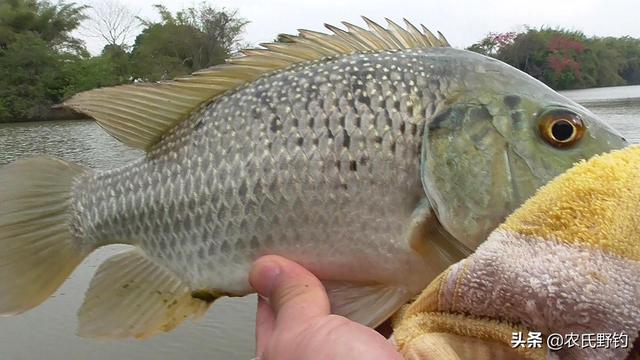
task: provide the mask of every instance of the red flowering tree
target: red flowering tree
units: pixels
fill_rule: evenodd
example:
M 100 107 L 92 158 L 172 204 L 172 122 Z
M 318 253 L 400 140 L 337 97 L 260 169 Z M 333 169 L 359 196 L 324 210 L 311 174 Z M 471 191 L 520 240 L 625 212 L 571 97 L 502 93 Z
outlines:
M 494 57 L 497 55 L 500 50 L 513 44 L 514 41 L 517 36 L 517 32 L 496 33 L 490 32 L 479 42 L 475 44 L 468 48 L 469 50 L 477 52 L 486 55 Z
M 581 41 L 564 36 L 560 34 L 556 34 L 549 39 L 547 46 L 548 54 L 546 64 L 548 68 L 552 70 L 552 74 L 547 74 L 547 77 L 559 88 L 567 88 L 581 78 L 581 65 L 579 61 L 579 55 L 585 51 L 585 46 Z

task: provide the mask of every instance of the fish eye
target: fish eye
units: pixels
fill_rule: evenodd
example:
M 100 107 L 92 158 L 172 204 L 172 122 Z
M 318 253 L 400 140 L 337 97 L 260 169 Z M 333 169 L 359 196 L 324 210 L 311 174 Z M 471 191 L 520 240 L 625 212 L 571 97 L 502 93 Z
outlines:
M 546 142 L 555 147 L 560 148 L 568 147 L 573 145 L 581 139 L 587 129 L 579 115 L 567 110 L 553 110 L 543 113 L 540 118 L 539 127 L 540 133 Z

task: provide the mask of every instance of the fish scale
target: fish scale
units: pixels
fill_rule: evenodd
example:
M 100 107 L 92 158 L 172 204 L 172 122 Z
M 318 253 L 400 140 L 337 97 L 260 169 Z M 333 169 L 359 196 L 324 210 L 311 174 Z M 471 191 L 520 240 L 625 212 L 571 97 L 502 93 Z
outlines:
M 347 32 L 328 26 L 335 36 L 307 31 L 228 60 L 228 64 L 205 69 L 173 81 L 124 85 L 77 94 L 64 105 L 88 114 L 117 139 L 146 151 L 145 156 L 120 168 L 98 173 L 51 157 L 24 160 L 0 169 L 0 315 L 10 315 L 32 308 L 46 299 L 85 256 L 100 246 L 116 243 L 132 244 L 131 248 L 106 260 L 96 272 L 79 313 L 79 334 L 98 337 L 144 337 L 174 328 L 186 318 L 201 315 L 215 299 L 223 295 L 240 296 L 253 292 L 248 279 L 251 263 L 264 254 L 282 255 L 303 265 L 323 282 L 334 313 L 374 327 L 422 290 L 438 273 L 476 248 L 497 225 L 539 187 L 581 159 L 626 145 L 621 137 L 584 108 L 563 97 L 531 77 L 499 61 L 471 52 L 449 48 L 445 39 L 409 25 L 406 31 L 391 22 L 388 30 L 366 19 L 371 31 L 347 23 Z M 571 138 L 555 139 L 555 123 L 571 129 Z M 33 248 L 46 249 L 46 257 L 31 253 Z

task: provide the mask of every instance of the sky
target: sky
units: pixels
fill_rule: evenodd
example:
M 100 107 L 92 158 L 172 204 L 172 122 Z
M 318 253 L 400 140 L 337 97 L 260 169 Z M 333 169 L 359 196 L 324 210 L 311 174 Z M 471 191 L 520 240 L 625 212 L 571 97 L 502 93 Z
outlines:
M 639 9 L 638 0 L 531 0 L 527 1 L 507 0 L 487 0 L 483 1 L 459 0 L 450 1 L 442 0 L 325 0 L 319 1 L 289 0 L 208 0 L 213 6 L 239 10 L 240 15 L 250 21 L 242 40 L 254 46 L 262 42 L 272 41 L 279 33 L 295 33 L 300 28 L 324 31 L 323 23 L 339 25 L 341 21 L 347 21 L 365 27 L 360 15 L 364 15 L 383 25 L 385 16 L 400 24 L 405 17 L 414 24 L 423 24 L 433 31 L 440 30 L 454 47 L 466 47 L 479 40 L 489 32 L 519 31 L 526 25 L 537 27 L 543 26 L 560 27 L 572 30 L 580 30 L 590 36 L 630 36 L 640 38 Z M 183 8 L 196 5 L 201 1 L 183 0 L 130 0 L 123 3 L 145 19 L 159 19 L 151 5 L 161 3 L 174 12 Z M 85 40 L 90 51 L 94 54 L 99 53 L 104 43 L 98 39 L 79 33 L 79 37 Z M 96 4 L 102 0 L 84 0 L 77 3 Z

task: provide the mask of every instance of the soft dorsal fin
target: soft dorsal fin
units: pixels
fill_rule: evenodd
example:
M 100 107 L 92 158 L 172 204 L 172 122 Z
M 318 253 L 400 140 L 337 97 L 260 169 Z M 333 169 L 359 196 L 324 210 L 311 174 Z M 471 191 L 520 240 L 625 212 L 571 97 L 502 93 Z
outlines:
M 334 34 L 328 34 L 307 30 L 299 30 L 299 35 L 281 35 L 282 42 L 260 44 L 264 48 L 243 50 L 241 56 L 228 59 L 226 64 L 214 66 L 174 80 L 154 83 L 131 84 L 92 90 L 78 94 L 62 104 L 78 111 L 90 115 L 111 135 L 128 145 L 147 150 L 161 139 L 166 132 L 180 122 L 201 105 L 212 100 L 226 92 L 274 71 L 286 68 L 293 64 L 341 55 L 399 49 L 441 47 L 450 45 L 440 32 L 437 37 L 422 25 L 422 32 L 405 19 L 406 29 L 387 19 L 389 25 L 387 29 L 364 17 L 370 31 L 345 22 L 346 31 L 330 25 L 324 25 Z

